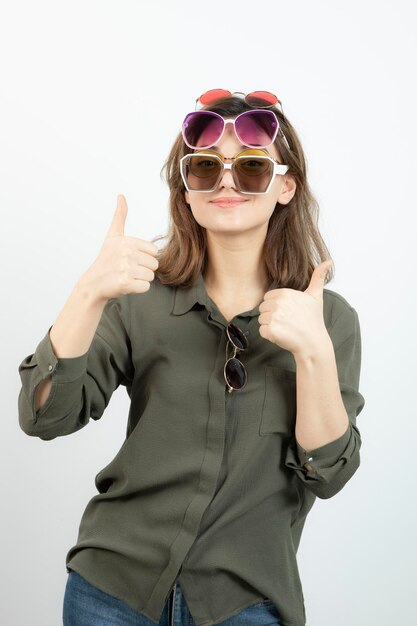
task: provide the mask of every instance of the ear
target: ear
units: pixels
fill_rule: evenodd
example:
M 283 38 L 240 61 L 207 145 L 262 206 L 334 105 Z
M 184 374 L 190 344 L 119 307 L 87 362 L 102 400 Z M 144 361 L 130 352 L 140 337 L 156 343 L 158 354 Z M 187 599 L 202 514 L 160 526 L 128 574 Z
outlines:
M 185 200 L 187 204 L 190 204 L 189 199 L 189 194 L 188 190 L 185 190 Z
M 296 191 L 296 181 L 292 176 L 285 174 L 284 177 L 284 181 L 277 201 L 281 204 L 287 204 L 293 197 Z

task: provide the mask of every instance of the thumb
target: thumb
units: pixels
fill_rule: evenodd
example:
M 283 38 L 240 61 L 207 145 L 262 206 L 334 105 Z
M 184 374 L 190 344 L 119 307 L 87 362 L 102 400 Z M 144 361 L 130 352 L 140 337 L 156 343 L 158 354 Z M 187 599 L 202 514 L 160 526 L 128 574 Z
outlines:
M 106 238 L 111 237 L 124 235 L 124 230 L 128 209 L 126 200 L 123 194 L 119 194 L 117 197 L 117 205 L 109 228 L 106 234 Z
M 332 259 L 328 259 L 318 265 L 314 270 L 310 280 L 309 287 L 304 291 L 314 296 L 322 296 L 326 277 L 327 271 L 330 270 L 333 264 L 331 260 Z

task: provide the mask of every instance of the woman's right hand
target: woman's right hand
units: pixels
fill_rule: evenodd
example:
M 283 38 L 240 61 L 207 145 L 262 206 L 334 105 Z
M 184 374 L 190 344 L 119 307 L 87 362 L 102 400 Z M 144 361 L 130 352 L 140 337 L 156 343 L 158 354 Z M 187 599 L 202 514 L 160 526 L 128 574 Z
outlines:
M 117 206 L 98 257 L 82 276 L 80 282 L 87 286 L 95 299 L 105 301 L 112 298 L 131 293 L 144 293 L 150 289 L 150 283 L 154 278 L 159 262 L 156 257 L 159 250 L 156 245 L 149 241 L 134 237 L 124 236 L 124 229 L 128 209 L 126 200 L 123 195 L 117 195 Z

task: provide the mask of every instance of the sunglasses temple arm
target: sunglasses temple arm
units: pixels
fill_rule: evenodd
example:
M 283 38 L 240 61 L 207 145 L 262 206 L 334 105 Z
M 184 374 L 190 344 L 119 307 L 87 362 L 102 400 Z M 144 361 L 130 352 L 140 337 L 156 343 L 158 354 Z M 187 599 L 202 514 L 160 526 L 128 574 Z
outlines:
M 232 344 L 233 345 L 233 349 L 234 353 L 233 354 L 230 358 L 236 358 L 236 356 L 239 351 L 239 349 L 235 346 Z M 229 360 L 228 357 L 228 349 L 229 343 L 231 343 L 229 339 L 226 343 L 226 361 Z
M 280 129 L 280 134 L 283 139 L 284 140 L 286 144 L 288 149 L 291 151 L 291 149 L 288 141 L 286 137 L 281 128 Z

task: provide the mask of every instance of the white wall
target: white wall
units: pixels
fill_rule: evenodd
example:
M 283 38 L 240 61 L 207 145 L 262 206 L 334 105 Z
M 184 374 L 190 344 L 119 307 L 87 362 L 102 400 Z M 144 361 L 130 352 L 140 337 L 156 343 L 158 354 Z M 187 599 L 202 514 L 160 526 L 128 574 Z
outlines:
M 0 153 L 2 352 L 1 363 L 2 424 L 0 457 L 2 484 L 1 547 L 3 579 L 0 622 L 9 626 L 60 624 L 66 575 L 65 553 L 76 540 L 81 514 L 95 491 L 94 476 L 114 456 L 124 440 L 128 403 L 124 387 L 116 391 L 102 419 L 69 436 L 46 442 L 25 435 L 18 426 L 17 401 L 20 384 L 17 366 L 35 347 L 56 318 L 77 279 L 95 259 L 113 214 L 118 192 L 126 195 L 129 207 L 126 234 L 149 239 L 166 231 L 168 191 L 158 174 L 186 113 L 194 108 L 194 99 L 207 89 L 221 87 L 247 92 L 254 89 L 269 89 L 282 99 L 285 113 L 298 131 L 307 154 L 310 182 L 321 206 L 320 227 L 335 262 L 336 279 L 327 286 L 345 296 L 359 313 L 363 347 L 361 389 L 367 403 L 357 422 L 362 434 L 361 467 L 344 489 L 331 500 L 317 500 L 308 518 L 298 554 L 309 626 L 388 626 L 410 622 L 415 613 L 415 564 L 416 388 L 415 187 L 416 179 L 415 4 L 410 1 L 305 1 L 173 2 L 20 0 L 0 4 Z

